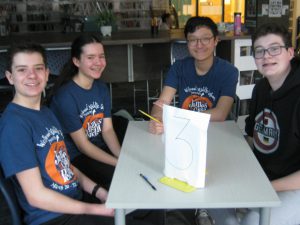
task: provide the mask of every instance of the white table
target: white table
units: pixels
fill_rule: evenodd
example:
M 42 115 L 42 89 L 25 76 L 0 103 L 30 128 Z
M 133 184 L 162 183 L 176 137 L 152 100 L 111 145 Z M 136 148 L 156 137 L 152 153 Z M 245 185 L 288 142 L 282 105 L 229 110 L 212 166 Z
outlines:
M 111 208 L 115 208 L 115 225 L 125 225 L 125 209 L 168 209 L 219 208 L 234 208 L 257 207 L 261 208 L 260 225 L 269 225 L 270 207 L 280 206 L 280 201 L 262 169 L 248 145 L 244 139 L 236 123 L 232 121 L 228 121 L 220 123 L 210 123 L 208 130 L 207 159 L 207 172 L 205 188 L 197 190 L 191 193 L 185 193 L 169 187 L 157 181 L 163 176 L 164 162 L 164 146 L 161 140 L 161 136 L 150 134 L 147 130 L 147 122 L 131 121 L 128 126 L 127 132 L 124 140 L 120 157 L 115 172 L 109 193 L 106 205 Z M 145 174 L 158 190 L 154 190 L 138 175 L 141 173 Z

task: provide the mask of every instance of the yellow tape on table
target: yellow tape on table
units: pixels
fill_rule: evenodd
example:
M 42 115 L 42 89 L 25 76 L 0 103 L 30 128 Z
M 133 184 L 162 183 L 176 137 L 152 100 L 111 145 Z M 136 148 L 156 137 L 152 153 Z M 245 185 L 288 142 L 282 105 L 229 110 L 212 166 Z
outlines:
M 196 190 L 196 188 L 192 186 L 185 182 L 181 181 L 177 179 L 170 178 L 165 176 L 166 177 L 162 177 L 159 181 L 164 184 L 171 187 L 184 192 L 192 192 Z

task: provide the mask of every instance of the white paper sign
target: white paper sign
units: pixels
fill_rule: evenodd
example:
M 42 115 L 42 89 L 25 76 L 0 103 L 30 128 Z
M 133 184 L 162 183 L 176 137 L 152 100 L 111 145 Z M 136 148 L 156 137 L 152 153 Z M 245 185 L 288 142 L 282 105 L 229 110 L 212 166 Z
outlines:
M 163 106 L 163 116 L 165 136 L 165 168 L 164 170 L 165 176 L 187 182 L 188 184 L 197 188 L 201 188 L 205 186 L 206 157 L 207 145 L 207 131 L 210 119 L 210 115 L 205 113 L 195 112 L 166 105 Z
M 269 17 L 281 17 L 282 9 L 282 0 L 269 0 Z

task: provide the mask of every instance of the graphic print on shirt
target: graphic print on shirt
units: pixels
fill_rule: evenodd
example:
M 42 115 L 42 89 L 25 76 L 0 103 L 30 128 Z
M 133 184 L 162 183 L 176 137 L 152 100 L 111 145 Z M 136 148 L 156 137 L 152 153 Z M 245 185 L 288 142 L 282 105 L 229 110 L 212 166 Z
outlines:
M 71 168 L 69 157 L 66 148 L 65 143 L 62 139 L 63 139 L 63 135 L 61 131 L 54 127 L 46 128 L 47 134 L 43 135 L 41 141 L 36 145 L 43 148 L 48 146 L 45 145 L 50 145 L 49 150 L 45 160 L 45 169 L 50 178 L 55 182 L 51 186 L 52 188 L 57 189 L 67 189 L 70 183 L 72 183 L 76 178 Z M 75 182 L 71 185 L 77 185 Z
M 91 103 L 93 104 L 87 105 L 86 105 L 85 109 L 81 111 L 80 118 L 84 119 L 83 126 L 84 129 L 88 138 L 96 137 L 97 136 L 101 133 L 102 129 L 102 125 L 104 116 L 103 110 L 104 108 L 103 104 L 100 105 L 96 102 Z
M 269 109 L 265 109 L 259 113 L 256 117 L 255 119 L 254 134 L 253 132 L 254 145 L 258 151 L 267 154 L 273 153 L 278 148 L 279 144 L 279 140 L 280 130 L 277 118 L 275 114 Z
M 204 87 L 200 88 L 196 87 L 192 88 L 188 87 L 184 89 L 184 92 L 188 94 L 189 96 L 183 101 L 182 108 L 185 109 L 193 111 L 200 112 L 205 111 L 211 108 L 212 108 L 213 104 L 211 100 L 212 98 L 214 101 L 215 97 L 212 92 L 211 93 L 207 87 Z

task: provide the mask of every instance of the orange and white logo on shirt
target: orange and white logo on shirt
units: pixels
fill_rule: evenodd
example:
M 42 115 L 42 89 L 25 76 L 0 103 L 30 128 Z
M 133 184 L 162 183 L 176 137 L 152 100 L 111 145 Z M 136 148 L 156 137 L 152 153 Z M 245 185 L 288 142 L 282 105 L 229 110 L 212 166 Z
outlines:
M 87 116 L 83 124 L 83 128 L 85 129 L 86 133 L 89 138 L 94 137 L 95 137 L 101 133 L 101 125 L 103 120 L 104 114 L 102 113 L 98 113 L 100 114 L 91 115 Z
M 213 105 L 209 98 L 200 96 L 198 95 L 192 95 L 188 97 L 183 101 L 182 108 L 185 109 L 193 111 L 200 112 L 205 111 L 213 107 L 211 106 Z
M 102 129 L 102 125 L 104 116 L 103 109 L 104 111 L 104 105 L 102 104 L 99 105 L 97 102 L 92 102 L 91 104 L 87 104 L 83 110 L 81 112 L 79 116 L 84 120 L 82 126 L 84 129 L 88 138 L 96 137 L 97 136 L 101 133 Z
M 62 185 L 66 185 L 69 184 L 75 180 L 76 178 L 73 172 L 71 167 L 69 158 L 64 141 L 57 141 L 59 142 L 54 142 L 52 143 L 46 158 L 45 167 L 47 173 L 51 178 L 54 181 L 58 184 Z

